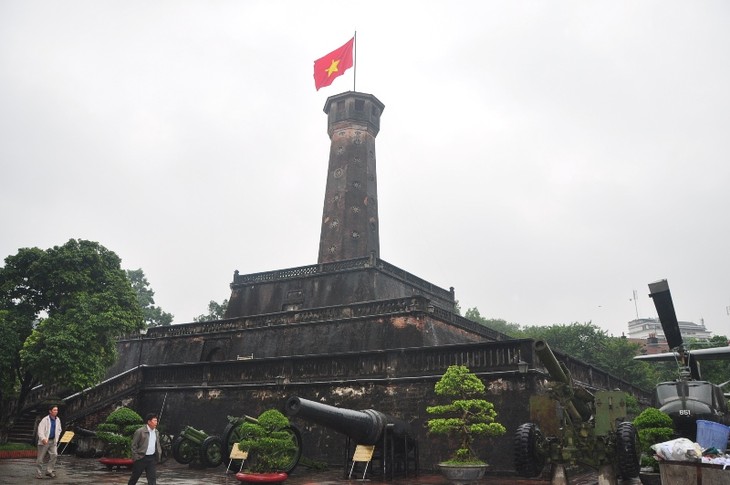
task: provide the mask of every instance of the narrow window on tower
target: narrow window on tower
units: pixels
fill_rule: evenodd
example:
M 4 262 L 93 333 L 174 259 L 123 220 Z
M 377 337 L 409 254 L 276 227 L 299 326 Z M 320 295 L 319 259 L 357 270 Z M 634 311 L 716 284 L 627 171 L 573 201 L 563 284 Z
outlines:
M 365 103 L 364 100 L 355 99 L 355 110 L 358 111 L 364 111 L 364 107 Z

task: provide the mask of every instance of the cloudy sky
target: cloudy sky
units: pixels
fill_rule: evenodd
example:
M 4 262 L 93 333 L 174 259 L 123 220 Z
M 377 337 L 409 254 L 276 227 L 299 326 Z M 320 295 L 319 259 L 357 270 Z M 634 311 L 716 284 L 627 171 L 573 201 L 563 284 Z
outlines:
M 730 335 L 730 223 L 730 4 L 726 1 L 368 1 L 79 1 L 0 0 L 0 258 L 16 253 L 22 247 L 49 248 L 75 238 L 94 240 L 119 254 L 124 269 L 143 269 L 155 293 L 156 303 L 182 324 L 207 311 L 208 301 L 228 299 L 233 270 L 249 273 L 316 264 L 329 149 L 323 106 L 327 97 L 352 89 L 376 95 L 385 105 L 377 147 L 381 258 L 446 289 L 452 286 L 463 309 L 477 306 L 483 316 L 531 326 L 590 321 L 619 336 L 632 318 L 656 316 L 646 284 L 668 278 L 679 319 L 704 323 L 713 332 Z M 346 42 L 357 31 L 356 67 L 319 92 L 313 87 L 313 61 Z

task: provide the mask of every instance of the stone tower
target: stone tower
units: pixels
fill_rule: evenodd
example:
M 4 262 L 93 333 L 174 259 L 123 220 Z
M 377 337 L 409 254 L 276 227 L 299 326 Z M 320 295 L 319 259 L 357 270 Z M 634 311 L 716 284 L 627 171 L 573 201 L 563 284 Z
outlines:
M 328 117 L 328 134 L 331 141 L 321 231 L 318 264 L 372 256 L 379 257 L 379 233 L 375 144 L 375 139 L 379 131 L 380 119 L 384 106 L 374 95 L 350 91 L 327 98 L 324 110 Z
M 300 312 L 368 302 L 383 302 L 420 296 L 428 299 L 429 305 L 452 313 L 455 305 L 454 289 L 445 290 L 380 259 L 375 143 L 380 127 L 380 117 L 385 106 L 371 94 L 350 91 L 328 97 L 323 111 L 328 115 L 328 134 L 331 141 L 321 229 L 318 264 L 252 274 L 234 273 L 225 319 L 288 312 Z M 297 345 L 316 342 L 321 351 L 350 351 L 363 347 L 358 334 L 353 334 L 354 341 L 337 337 L 330 340 L 327 336 L 318 335 L 310 340 L 297 336 L 286 344 L 289 351 L 306 352 Z M 377 340 L 373 331 L 371 345 L 380 348 L 398 344 L 406 347 L 422 344 L 421 336 L 409 336 L 403 340 L 391 335 Z M 256 349 L 257 356 L 275 352 L 263 341 Z M 439 335 L 440 343 L 449 340 Z M 436 334 L 428 334 L 427 341 Z M 475 338 L 482 338 L 478 331 Z

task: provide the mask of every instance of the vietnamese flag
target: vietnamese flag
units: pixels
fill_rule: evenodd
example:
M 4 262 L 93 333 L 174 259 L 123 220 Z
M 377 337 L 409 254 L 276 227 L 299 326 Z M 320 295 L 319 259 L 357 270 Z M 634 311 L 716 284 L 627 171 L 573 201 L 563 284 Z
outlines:
M 329 86 L 336 78 L 344 73 L 349 68 L 353 66 L 353 51 L 355 38 L 353 36 L 346 44 L 323 57 L 314 61 L 314 74 L 315 86 L 317 90 L 323 87 Z

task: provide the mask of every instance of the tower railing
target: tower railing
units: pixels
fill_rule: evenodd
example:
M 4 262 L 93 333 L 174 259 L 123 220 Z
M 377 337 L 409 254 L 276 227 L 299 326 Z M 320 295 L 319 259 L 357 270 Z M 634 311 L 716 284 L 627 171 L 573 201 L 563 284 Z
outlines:
M 379 258 L 361 258 L 338 261 L 271 271 L 249 274 L 234 273 L 233 281 L 230 285 L 232 289 L 237 287 L 261 283 L 266 283 L 280 281 L 295 278 L 307 277 L 315 275 L 322 275 L 344 271 L 348 271 L 357 269 L 376 268 L 387 274 L 395 277 L 439 298 L 452 301 L 454 297 L 453 293 L 431 283 Z

